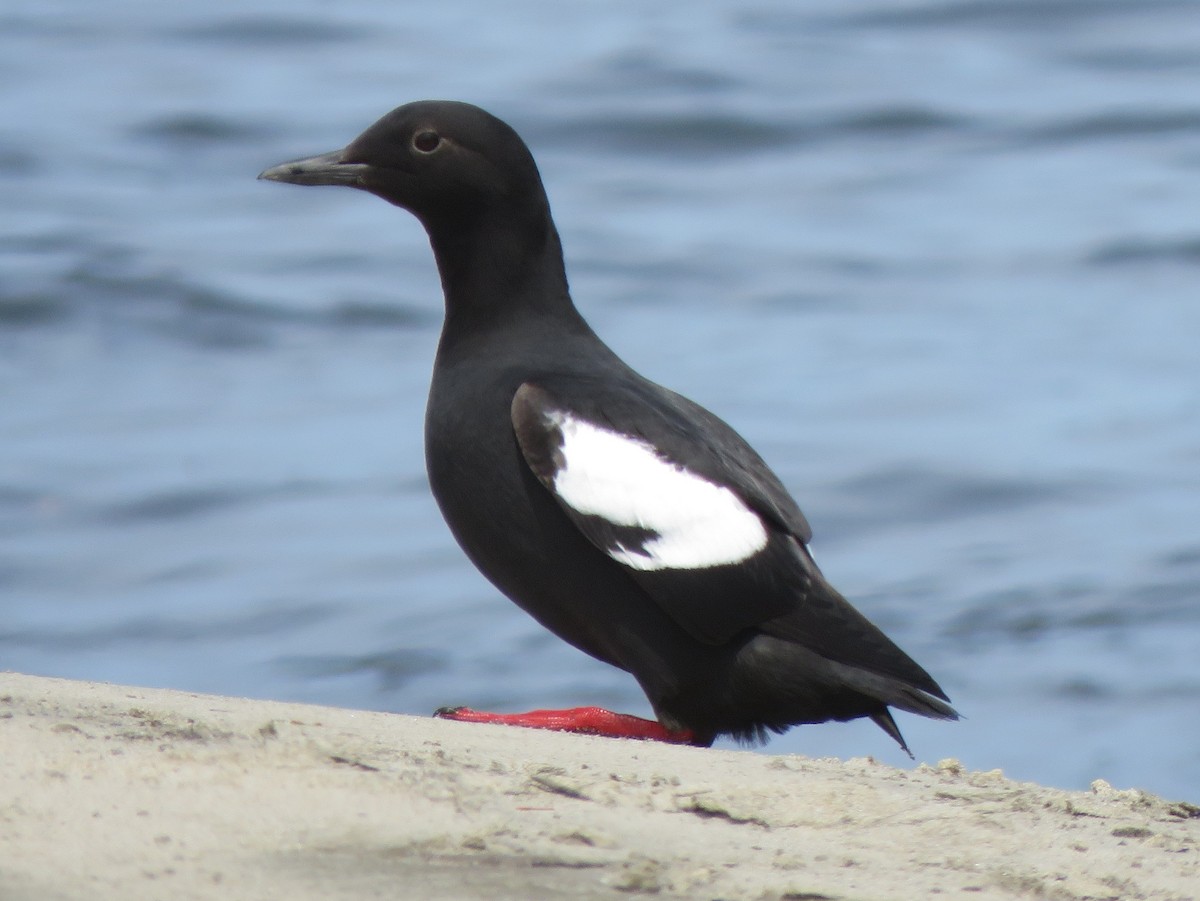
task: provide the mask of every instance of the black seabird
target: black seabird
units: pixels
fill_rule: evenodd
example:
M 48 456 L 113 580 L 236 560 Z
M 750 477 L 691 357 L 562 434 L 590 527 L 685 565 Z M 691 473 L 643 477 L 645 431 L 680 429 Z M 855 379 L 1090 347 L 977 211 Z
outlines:
M 638 375 L 601 341 L 576 310 L 568 291 L 561 246 L 534 157 L 512 127 L 477 107 L 459 102 L 422 101 L 395 108 L 342 150 L 274 166 L 258 177 L 301 185 L 342 185 L 363 189 L 415 214 L 428 232 L 444 291 L 446 312 L 425 416 L 426 464 L 433 492 L 458 543 L 487 578 L 541 624 L 582 651 L 633 674 L 647 695 L 659 722 L 592 708 L 503 715 L 446 707 L 437 714 L 449 718 L 708 745 L 719 735 L 758 740 L 798 724 L 869 717 L 909 751 L 888 707 L 939 719 L 958 719 L 940 685 L 828 584 L 806 548 L 812 530 L 795 501 L 755 451 L 724 422 L 691 401 Z

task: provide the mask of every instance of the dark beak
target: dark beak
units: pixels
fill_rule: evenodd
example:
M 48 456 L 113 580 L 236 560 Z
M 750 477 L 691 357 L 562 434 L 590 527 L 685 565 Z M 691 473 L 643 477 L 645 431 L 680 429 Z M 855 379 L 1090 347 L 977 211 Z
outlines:
M 259 174 L 258 179 L 302 185 L 340 185 L 356 187 L 364 187 L 364 176 L 372 169 L 368 164 L 344 162 L 345 149 L 320 155 L 283 163 L 265 170 Z

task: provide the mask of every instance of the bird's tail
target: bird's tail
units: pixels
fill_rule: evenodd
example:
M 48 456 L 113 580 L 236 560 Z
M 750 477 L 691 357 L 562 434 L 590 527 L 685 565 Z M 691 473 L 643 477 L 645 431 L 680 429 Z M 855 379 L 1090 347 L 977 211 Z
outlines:
M 894 678 L 877 674 L 860 668 L 828 661 L 840 680 L 857 691 L 877 699 L 882 703 L 878 710 L 869 714 L 870 718 L 898 743 L 909 757 L 914 757 L 888 708 L 892 707 L 929 718 L 943 720 L 958 720 L 961 716 L 951 705 L 923 690 Z
M 888 707 L 884 706 L 879 711 L 870 714 L 870 718 L 898 743 L 902 750 L 908 755 L 910 759 L 915 760 L 915 757 L 908 746 Z
M 915 702 L 907 706 L 897 704 L 897 708 L 920 714 L 930 718 L 946 720 L 959 720 L 961 715 L 949 705 L 916 689 L 911 689 Z M 876 712 L 869 714 L 871 720 L 896 741 L 902 749 L 911 759 L 915 759 L 887 706 L 883 705 Z

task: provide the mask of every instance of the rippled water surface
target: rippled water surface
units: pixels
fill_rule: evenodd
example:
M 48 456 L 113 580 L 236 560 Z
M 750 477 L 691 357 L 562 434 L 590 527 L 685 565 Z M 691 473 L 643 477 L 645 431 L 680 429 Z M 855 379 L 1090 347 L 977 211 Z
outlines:
M 470 569 L 441 523 L 423 477 L 420 419 L 442 310 L 428 245 L 414 220 L 366 194 L 255 183 L 267 164 L 341 146 L 387 109 L 411 99 L 452 96 L 484 105 L 516 126 L 538 155 L 565 242 L 576 301 L 604 337 L 643 372 L 707 404 L 749 437 L 798 496 L 816 529 L 815 552 L 830 578 L 936 676 L 969 719 L 949 725 L 901 718 L 919 758 L 961 757 L 968 765 L 1073 788 L 1097 778 L 1200 800 L 1200 20 L 1195 3 L 1169 0 L 587 4 L 449 2 L 422 6 L 348 0 L 337 4 L 8 3 L 0 13 L 0 623 L 0 667 L 35 673 L 422 713 L 449 702 L 506 708 L 594 702 L 646 712 L 633 681 L 544 633 Z M 768 750 L 906 760 L 872 724 L 795 729 Z

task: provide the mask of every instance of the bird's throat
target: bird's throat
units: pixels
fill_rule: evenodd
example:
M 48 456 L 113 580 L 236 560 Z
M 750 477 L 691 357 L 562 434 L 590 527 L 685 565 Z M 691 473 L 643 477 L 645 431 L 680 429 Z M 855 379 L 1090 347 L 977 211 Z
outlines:
M 480 221 L 476 227 L 453 230 L 428 229 L 445 297 L 447 333 L 464 332 L 480 333 L 508 328 L 529 318 L 556 321 L 564 318 L 582 322 L 570 298 L 559 237 L 547 214 L 533 229 L 506 221 Z

